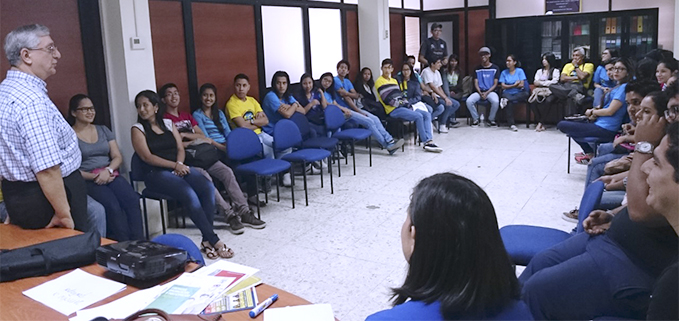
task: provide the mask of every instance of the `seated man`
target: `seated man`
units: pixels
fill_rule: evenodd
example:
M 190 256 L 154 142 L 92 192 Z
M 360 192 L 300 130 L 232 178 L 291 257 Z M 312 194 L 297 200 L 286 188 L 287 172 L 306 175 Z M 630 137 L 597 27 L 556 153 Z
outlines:
M 497 127 L 495 117 L 499 107 L 499 96 L 495 91 L 497 87 L 500 74 L 500 68 L 495 64 L 490 61 L 491 53 L 489 47 L 483 47 L 478 51 L 481 58 L 481 64 L 475 68 L 475 72 L 473 73 L 474 85 L 476 91 L 467 98 L 466 103 L 468 109 L 472 117 L 472 127 L 479 127 L 479 116 L 475 105 L 480 100 L 488 100 L 491 105 L 491 109 L 488 119 L 490 126 Z
M 635 138 L 638 142 L 627 185 L 628 197 L 628 206 L 613 217 L 605 212 L 595 211 L 582 223 L 586 233 L 579 234 L 535 256 L 518 279 L 524 284 L 522 295 L 536 320 L 551 319 L 590 319 L 605 316 L 627 319 L 645 319 L 653 284 L 663 271 L 677 260 L 677 235 L 666 219 L 647 203 L 659 192 L 653 187 L 649 192 L 649 183 L 654 180 L 641 170 L 641 164 L 652 158 L 652 148 L 639 148 L 639 146 L 658 146 L 664 132 L 665 121 L 655 115 L 638 123 L 635 132 Z M 676 193 L 674 189 L 667 193 Z M 676 194 L 671 197 L 676 201 Z
M 273 159 L 273 140 L 272 136 L 262 131 L 263 127 L 269 124 L 269 120 L 260 105 L 255 98 L 247 95 L 250 88 L 249 79 L 247 75 L 241 73 L 235 76 L 234 80 L 235 92 L 226 103 L 226 109 L 229 116 L 236 126 L 241 127 L 248 128 L 254 131 L 258 136 L 263 145 L 263 152 L 265 158 Z
M 432 58 L 433 60 L 428 67 L 423 70 L 422 75 L 423 81 L 432 92 L 433 101 L 436 105 L 444 107 L 445 109 L 442 114 L 438 115 L 438 129 L 440 133 L 448 133 L 447 125 L 449 117 L 453 115 L 459 109 L 460 105 L 457 101 L 449 98 L 445 93 L 442 87 L 443 81 L 439 71 L 442 65 L 440 58 Z M 436 115 L 432 114 L 432 119 L 434 119 Z
M 585 55 L 585 50 L 581 46 L 574 49 L 572 56 L 572 61 L 564 65 L 560 78 L 561 86 L 565 87 L 566 100 L 568 105 L 567 115 L 571 115 L 579 112 L 579 105 L 585 97 L 586 92 L 589 87 L 594 71 L 594 64 L 584 61 Z M 559 96 L 558 91 L 555 95 Z
M 393 70 L 393 63 L 391 59 L 383 59 L 381 68 L 382 74 L 375 82 L 375 86 L 379 94 L 378 98 L 384 107 L 386 114 L 392 117 L 409 121 L 414 121 L 416 125 L 418 134 L 421 142 L 423 142 L 425 151 L 434 152 L 442 152 L 442 149 L 433 142 L 431 126 L 431 117 L 428 111 L 419 109 L 413 110 L 409 107 L 407 101 L 403 97 L 396 79 L 390 77 Z

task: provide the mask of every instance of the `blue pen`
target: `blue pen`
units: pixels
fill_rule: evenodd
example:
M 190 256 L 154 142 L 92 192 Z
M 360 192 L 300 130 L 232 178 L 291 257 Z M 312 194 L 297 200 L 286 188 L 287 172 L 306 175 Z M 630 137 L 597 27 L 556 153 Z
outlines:
M 259 304 L 248 313 L 251 318 L 255 318 L 278 299 L 278 296 L 279 295 L 275 294 L 270 297 L 264 301 Z

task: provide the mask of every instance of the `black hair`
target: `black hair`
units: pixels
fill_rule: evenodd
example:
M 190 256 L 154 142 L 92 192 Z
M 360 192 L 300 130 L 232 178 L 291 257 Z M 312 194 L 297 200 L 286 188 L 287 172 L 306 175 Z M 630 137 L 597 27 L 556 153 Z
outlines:
M 602 61 L 601 65 L 604 66 L 611 64 L 615 65 L 614 64 L 618 61 L 618 58 L 612 58 L 604 61 Z
M 78 107 L 79 107 L 80 102 L 84 99 L 90 99 L 90 97 L 84 94 L 77 94 L 73 96 L 72 96 L 69 101 L 69 110 L 66 119 L 68 123 L 72 126 L 75 124 L 75 118 L 73 115 L 74 112 L 76 112 Z
M 668 99 L 668 100 L 676 96 L 679 96 L 679 81 L 674 81 L 666 87 L 665 91 L 664 91 Z
M 540 57 L 543 59 L 548 61 L 549 67 L 548 74 L 549 72 L 549 80 L 552 80 L 553 72 L 556 68 L 556 58 L 554 54 L 550 52 L 546 52 Z M 540 69 L 544 69 L 544 65 L 543 67 Z
M 374 87 L 374 80 L 373 76 L 372 71 L 369 67 L 363 67 L 360 71 L 356 78 L 354 82 L 354 87 L 361 87 L 364 85 L 362 84 L 366 84 L 370 87 Z M 363 79 L 363 75 L 365 71 L 365 70 L 369 70 L 371 75 L 370 79 L 366 83 Z
M 654 91 L 661 89 L 657 82 L 650 80 L 633 80 L 626 84 L 625 93 L 634 92 L 643 97 Z
M 675 182 L 679 183 L 679 122 L 674 122 L 669 125 L 667 129 L 668 141 L 668 148 L 665 154 L 666 159 L 671 165 L 674 169 L 674 173 L 673 178 Z
M 408 209 L 408 214 L 415 229 L 415 240 L 406 278 L 402 286 L 393 289 L 393 304 L 401 304 L 410 299 L 427 303 L 440 302 L 442 315 L 446 320 L 463 316 L 475 319 L 483 319 L 497 314 L 519 297 L 520 293 L 518 281 L 498 230 L 497 220 L 494 208 L 486 193 L 476 184 L 467 178 L 451 173 L 441 173 L 426 178 L 419 182 L 413 191 Z
M 679 64 L 677 60 L 673 58 L 669 58 L 668 60 L 667 58 L 662 60 L 658 63 L 658 65 L 663 64 L 665 65 L 665 67 L 673 72 L 677 72 L 675 71 L 679 70 Z
M 453 53 L 448 58 L 448 63 L 445 67 L 447 73 L 452 74 L 452 71 L 454 71 L 461 75 L 461 73 L 459 57 L 458 55 Z M 458 62 L 458 63 L 455 68 L 456 69 L 450 70 L 450 63 L 453 59 Z
M 334 83 L 334 78 L 332 73 L 328 72 L 325 73 L 320 76 L 319 80 L 320 88 L 323 92 L 327 92 L 328 93 L 333 97 L 335 97 L 335 90 L 333 82 L 327 89 L 323 88 L 322 81 L 322 79 L 326 77 L 330 77 L 333 81 Z
M 436 29 L 437 28 L 441 28 L 442 30 L 442 24 L 440 23 L 434 22 L 436 23 L 433 23 L 430 29 L 430 31 L 432 31 Z
M 514 54 L 510 54 L 506 56 L 508 57 L 506 58 L 510 58 L 510 57 L 516 62 L 515 67 L 515 68 L 519 68 L 521 67 L 521 63 L 516 57 Z
M 303 81 L 307 78 L 310 78 L 312 81 L 312 93 L 316 87 L 316 84 L 311 75 L 307 73 L 304 73 L 300 78 L 299 85 L 300 83 L 301 92 L 304 93 L 306 93 L 301 85 Z
M 656 90 L 645 95 L 645 97 L 650 97 L 653 102 L 655 106 L 656 112 L 659 117 L 664 117 L 664 112 L 667 108 L 668 99 L 666 95 L 661 91 L 660 90 Z
M 282 98 L 287 100 L 290 96 L 291 95 L 290 91 L 290 87 L 291 85 L 289 76 L 287 72 L 283 71 L 276 71 L 273 76 L 271 82 L 272 91 L 273 91 L 278 94 L 276 86 L 276 80 L 281 77 L 285 77 L 288 86 L 287 87 L 285 92 L 280 94 Z
M 611 58 L 615 58 L 619 57 L 619 53 L 617 49 L 613 48 L 605 48 L 604 51 L 609 51 Z
M 673 58 L 673 52 L 668 50 L 662 49 L 657 48 L 650 51 L 644 55 L 644 58 L 647 58 L 652 59 L 656 61 L 660 61 L 664 59 L 671 58 Z
M 343 59 L 339 61 L 336 66 L 336 69 L 340 69 L 338 68 L 343 64 L 345 64 L 347 67 L 347 69 L 350 69 L 350 63 L 346 60 Z
M 652 59 L 647 57 L 645 57 L 637 63 L 637 66 L 635 76 L 636 80 L 652 80 L 658 82 L 655 76 L 656 68 L 658 63 L 657 60 Z
M 166 96 L 166 91 L 170 89 L 171 88 L 178 88 L 176 84 L 172 83 L 167 83 L 160 87 L 160 88 L 158 91 L 158 96 L 162 98 Z
M 166 108 L 165 105 L 161 101 L 159 95 L 154 92 L 150 90 L 145 90 L 138 93 L 135 97 L 134 103 L 136 108 L 138 108 L 137 104 L 139 99 L 143 97 L 147 98 L 153 106 L 158 106 L 158 110 L 154 117 L 157 126 L 163 131 L 170 131 L 173 129 L 165 127 L 164 120 L 164 116 Z M 152 130 L 151 125 L 149 122 L 143 119 L 138 115 L 137 120 L 138 123 L 141 123 L 145 131 L 148 132 Z
M 403 69 L 406 65 L 407 66 L 410 68 L 410 78 L 407 80 L 411 80 L 415 78 L 416 77 L 412 74 L 415 72 L 413 66 L 406 61 L 404 61 L 401 68 L 401 77 L 403 81 L 406 81 L 405 76 L 405 72 L 404 74 Z
M 381 67 L 383 67 L 387 65 L 392 65 L 393 67 L 393 61 L 389 58 L 384 59 L 381 63 Z
M 234 84 L 237 80 L 242 79 L 243 79 L 249 82 L 250 81 L 248 76 L 247 75 L 243 73 L 241 73 L 237 74 L 234 78 Z
M 626 58 L 614 58 L 612 62 L 617 64 L 619 62 L 621 63 L 626 67 L 627 75 L 622 83 L 626 83 L 633 79 L 635 74 L 635 70 L 636 66 L 633 60 Z
M 408 55 L 406 59 L 406 60 L 413 59 L 417 61 L 416 57 L 412 55 Z
M 224 130 L 224 129 L 221 123 L 219 106 L 217 102 L 218 99 L 216 86 L 211 83 L 204 83 L 199 89 L 199 101 L 196 106 L 191 108 L 192 114 L 195 110 L 202 109 L 202 95 L 206 90 L 211 89 L 214 94 L 214 98 L 215 102 L 210 106 L 211 114 L 211 118 L 214 123 L 218 129 L 221 134 Z

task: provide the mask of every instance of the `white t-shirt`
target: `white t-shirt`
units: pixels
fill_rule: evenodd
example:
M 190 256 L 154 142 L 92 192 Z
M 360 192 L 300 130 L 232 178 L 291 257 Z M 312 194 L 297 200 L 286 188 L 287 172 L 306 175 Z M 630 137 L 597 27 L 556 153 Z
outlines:
M 429 86 L 434 87 L 441 87 L 443 84 L 440 72 L 438 70 L 434 71 L 431 68 L 427 67 L 422 71 L 422 75 L 421 75 L 425 84 L 432 84 Z M 439 96 L 434 93 L 438 98 Z

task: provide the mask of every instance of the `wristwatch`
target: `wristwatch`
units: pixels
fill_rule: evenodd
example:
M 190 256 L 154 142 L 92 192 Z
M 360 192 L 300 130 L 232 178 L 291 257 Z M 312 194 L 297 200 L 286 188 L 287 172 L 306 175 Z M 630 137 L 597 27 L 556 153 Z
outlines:
M 114 172 L 114 170 L 112 168 L 108 167 L 106 167 L 106 169 L 112 176 Z
M 654 148 L 652 144 L 648 142 L 643 141 L 641 142 L 636 143 L 634 151 L 637 152 L 644 154 L 652 154 Z

